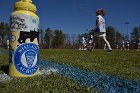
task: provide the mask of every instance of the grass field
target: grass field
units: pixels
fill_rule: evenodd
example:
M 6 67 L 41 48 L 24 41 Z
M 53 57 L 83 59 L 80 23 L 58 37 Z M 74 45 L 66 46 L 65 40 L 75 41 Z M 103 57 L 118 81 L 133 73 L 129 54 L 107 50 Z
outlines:
M 87 51 L 71 50 L 41 50 L 41 58 L 43 59 L 47 59 L 49 60 L 58 62 L 73 66 L 78 67 L 82 69 L 88 70 L 92 71 L 93 70 L 109 74 L 120 76 L 125 78 L 134 80 L 139 81 L 140 81 L 140 52 L 136 51 L 137 50 L 125 51 L 119 51 L 115 50 L 111 52 L 107 52 L 102 50 L 96 50 L 92 52 Z
M 95 71 L 108 74 L 115 75 L 128 79 L 133 80 L 140 82 L 140 56 L 139 58 L 140 52 L 136 51 L 137 50 L 125 51 L 117 51 L 115 50 L 111 52 L 107 52 L 102 50 L 96 50 L 92 52 L 86 51 L 81 51 L 69 49 L 55 49 L 53 50 L 40 50 L 40 58 L 42 59 L 46 59 L 52 61 L 58 62 L 59 63 L 63 63 L 63 64 L 72 66 L 80 68 L 84 70 L 93 71 Z M 50 74 L 52 75 L 44 76 L 37 76 L 32 78 L 26 79 L 28 78 L 12 78 L 14 79 L 10 81 L 0 82 L 0 93 L 24 93 L 28 91 L 28 92 L 41 93 L 97 93 L 100 91 L 96 91 L 98 90 L 92 88 L 92 89 L 87 86 L 83 85 L 78 82 L 66 77 L 62 76 L 58 74 Z M 7 70 L 6 68 L 8 64 L 8 54 L 0 54 L 0 73 L 5 73 L 3 72 Z

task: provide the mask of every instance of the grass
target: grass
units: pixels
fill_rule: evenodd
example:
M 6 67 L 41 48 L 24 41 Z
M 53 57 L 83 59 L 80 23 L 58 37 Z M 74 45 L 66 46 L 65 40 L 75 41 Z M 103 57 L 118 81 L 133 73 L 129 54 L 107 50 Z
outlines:
M 8 61 L 9 63 L 8 59 L 8 55 L 6 54 L 0 54 L 0 74 L 3 73 L 1 74 L 6 73 L 8 73 Z
M 98 93 L 100 92 L 95 89 L 91 88 L 90 88 L 87 86 L 83 85 L 78 82 L 66 77 L 62 76 L 58 74 L 53 74 L 49 75 L 46 76 L 44 75 L 42 76 L 38 76 L 30 78 L 14 78 L 10 81 L 0 82 L 0 93 Z M 8 54 L 0 54 L 0 74 L 2 74 L 6 72 L 7 74 L 8 72 Z
M 133 80 L 140 81 L 140 57 L 139 59 L 140 52 L 136 51 L 137 50 L 123 51 L 119 51 L 115 50 L 111 52 L 107 52 L 102 50 L 96 50 L 92 52 L 87 51 L 69 50 L 65 49 L 61 50 L 57 50 L 58 49 L 54 50 L 41 50 L 41 58 L 43 59 L 47 59 L 53 61 L 60 62 L 58 63 L 63 63 L 67 65 L 70 65 L 81 68 L 82 69 L 93 71 L 97 71 L 105 73 L 119 76 L 123 77 L 127 79 L 131 79 Z
M 10 82 L 6 82 L 0 83 L 0 91 L 1 91 L 0 93 L 95 93 L 93 92 L 97 93 L 97 92 L 89 88 L 84 86 L 85 85 L 80 85 L 79 83 L 72 80 L 68 78 L 57 75 L 52 75 L 54 74 L 47 76 L 43 77 L 39 76 L 32 78 L 15 78 Z
M 135 80 L 136 81 L 140 81 L 140 57 L 139 59 L 140 52 L 136 51 L 137 50 L 125 51 L 119 51 L 113 50 L 112 52 L 108 52 L 101 50 L 96 50 L 92 52 L 86 51 L 81 51 L 70 49 L 55 49 L 51 50 L 40 50 L 40 55 L 41 59 L 46 59 L 52 61 L 53 61 L 80 68 L 85 70 L 92 71 L 96 71 L 109 74 L 115 75 L 123 77 L 127 79 Z M 82 85 L 79 83 L 78 82 L 66 77 L 64 77 L 58 74 L 50 74 L 52 75 L 44 76 L 38 76 L 30 78 L 13 78 L 13 80 L 4 82 L 0 82 L 0 93 L 27 93 L 25 92 L 33 93 L 31 92 L 38 93 L 97 93 L 100 91 L 96 91 L 98 90 L 92 88 L 92 89 L 87 86 Z M 8 54 L 0 54 L 0 73 L 3 73 L 8 71 Z

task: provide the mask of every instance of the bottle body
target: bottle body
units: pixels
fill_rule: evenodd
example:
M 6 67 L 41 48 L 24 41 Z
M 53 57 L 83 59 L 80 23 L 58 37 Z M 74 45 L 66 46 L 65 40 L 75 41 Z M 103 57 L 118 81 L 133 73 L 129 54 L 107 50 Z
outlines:
M 13 77 L 28 77 L 33 76 L 38 74 L 39 70 L 39 17 L 33 12 L 25 10 L 17 10 L 12 13 L 10 17 L 10 28 L 11 32 L 10 39 L 10 48 L 9 67 L 9 75 Z

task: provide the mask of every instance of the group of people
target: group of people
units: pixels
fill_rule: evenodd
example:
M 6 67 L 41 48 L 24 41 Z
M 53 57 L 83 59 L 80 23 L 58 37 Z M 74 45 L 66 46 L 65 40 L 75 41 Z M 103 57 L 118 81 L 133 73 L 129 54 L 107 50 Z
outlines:
M 105 42 L 105 44 L 106 44 L 108 48 L 107 49 L 108 52 L 111 52 L 112 50 L 111 46 L 110 45 L 110 44 L 106 38 L 106 34 L 105 19 L 102 17 L 105 16 L 105 11 L 102 9 L 98 9 L 96 12 L 96 17 L 97 15 L 96 21 L 96 25 L 94 29 L 93 30 L 95 34 L 96 35 L 97 35 L 102 38 Z M 80 46 L 79 50 L 86 50 L 87 48 L 92 49 L 90 48 L 94 49 L 95 45 L 95 43 L 93 43 L 93 35 L 90 36 L 91 39 L 89 39 L 89 43 L 87 47 L 86 42 L 86 41 L 84 37 L 82 37 L 81 45 Z M 93 46 L 90 45 L 93 44 Z
M 87 39 L 86 40 L 84 36 L 83 36 L 80 41 L 80 46 L 79 50 L 91 50 L 92 52 L 93 48 L 94 50 L 95 44 L 93 41 L 93 35 L 89 35 L 91 36 Z
M 130 48 L 130 41 L 128 40 L 126 40 L 126 42 L 123 40 L 122 39 L 120 47 L 122 51 L 123 50 L 129 50 Z M 117 49 L 119 49 L 119 45 L 117 43 Z
M 94 36 L 98 36 L 103 39 L 105 43 L 104 46 L 104 50 L 108 50 L 106 51 L 111 52 L 112 50 L 111 46 L 110 45 L 110 44 L 106 38 L 106 32 L 105 21 L 104 17 L 105 15 L 105 11 L 102 9 L 98 9 L 96 12 L 96 16 L 97 16 L 96 20 L 96 24 L 94 30 L 93 28 Z M 89 39 L 85 39 L 85 38 L 83 35 L 80 43 L 80 47 L 79 50 L 93 50 L 95 47 L 95 42 L 93 42 L 93 34 L 92 36 L 91 34 Z M 120 48 L 122 50 L 129 50 L 130 48 L 130 41 L 128 40 L 126 40 L 126 43 L 123 39 L 119 48 L 119 46 L 118 43 L 116 48 L 118 49 Z M 138 40 L 137 50 L 140 51 L 140 37 Z
M 85 38 L 84 35 L 81 39 L 79 50 L 88 50 L 93 51 L 93 50 L 95 47 L 95 43 L 93 39 L 93 35 L 89 35 L 91 36 L 89 38 Z M 121 50 L 125 50 L 129 51 L 130 49 L 130 45 L 133 46 L 131 44 L 133 43 L 129 41 L 131 40 L 120 40 L 122 41 L 118 44 L 116 44 L 116 49 L 119 50 L 120 49 Z M 137 44 L 135 44 L 137 47 L 137 51 L 140 51 L 140 37 L 137 42 L 134 42 Z M 103 49 L 108 51 L 108 48 L 106 43 L 105 42 L 104 47 Z
M 123 41 L 125 40 L 122 40 L 120 45 L 120 49 L 123 50 L 130 50 L 130 45 L 132 44 L 129 40 Z M 135 44 L 137 47 L 137 51 L 140 51 L 140 39 L 139 37 L 137 42 L 134 42 L 137 44 Z M 119 49 L 119 46 L 118 43 L 116 48 Z

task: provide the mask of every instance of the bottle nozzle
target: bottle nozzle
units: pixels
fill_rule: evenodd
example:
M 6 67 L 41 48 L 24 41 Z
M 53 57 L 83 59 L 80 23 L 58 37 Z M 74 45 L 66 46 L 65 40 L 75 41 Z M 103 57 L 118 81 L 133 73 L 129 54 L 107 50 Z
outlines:
M 36 7 L 32 2 L 32 0 L 19 0 L 19 1 L 15 3 L 14 9 L 15 11 L 18 10 L 24 10 L 31 11 L 35 13 L 36 13 L 37 10 Z
M 20 0 L 24 2 L 28 2 L 32 3 L 32 0 Z

